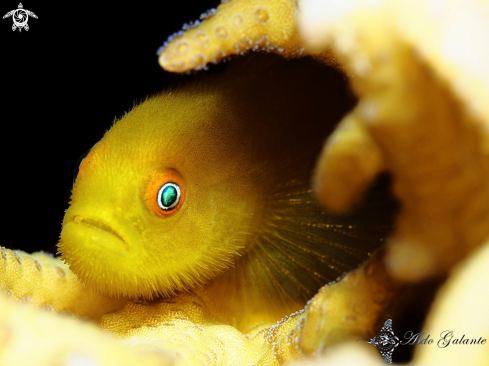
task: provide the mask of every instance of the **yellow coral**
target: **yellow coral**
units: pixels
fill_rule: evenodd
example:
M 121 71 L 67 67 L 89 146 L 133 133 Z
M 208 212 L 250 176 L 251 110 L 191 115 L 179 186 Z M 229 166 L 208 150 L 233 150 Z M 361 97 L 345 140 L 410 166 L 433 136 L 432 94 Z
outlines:
M 305 33 L 314 39 L 314 35 L 327 32 L 343 62 L 343 66 L 352 76 L 352 86 L 361 98 L 359 104 L 351 114 L 351 118 L 356 119 L 364 137 L 360 142 L 362 148 L 368 142 L 368 154 L 383 162 L 374 168 L 386 168 L 393 176 L 393 191 L 401 202 L 402 210 L 396 224 L 397 232 L 388 245 L 387 262 L 393 274 L 403 279 L 421 279 L 429 276 L 445 274 L 459 260 L 483 240 L 489 233 L 486 223 L 489 219 L 489 187 L 486 183 L 489 167 L 486 155 L 487 137 L 484 126 L 465 105 L 461 104 L 455 92 L 441 78 L 438 69 L 433 69 L 402 35 L 407 23 L 405 14 L 415 14 L 412 8 L 421 5 L 406 6 L 399 2 L 387 2 L 378 8 L 368 6 L 360 0 L 353 9 L 334 21 L 321 23 L 321 29 L 309 30 L 312 22 L 304 20 Z M 352 155 L 347 150 L 355 150 L 357 142 L 338 139 L 328 145 L 320 163 L 316 186 L 324 203 L 328 205 L 328 191 L 344 181 L 357 181 L 357 175 L 347 171 L 329 169 L 337 161 L 342 161 L 345 155 Z M 374 172 L 370 160 L 361 158 L 354 161 L 368 176 L 359 176 L 359 182 L 368 181 Z M 333 145 L 345 145 L 339 153 L 335 153 Z M 344 190 L 340 195 L 348 197 L 357 193 Z M 447 60 L 441 57 L 435 65 L 443 65 L 442 60 Z M 423 45 L 422 39 L 417 39 L 417 45 Z
M 164 49 L 159 58 L 159 62 L 162 67 L 170 71 L 180 72 L 202 67 L 209 62 L 217 62 L 229 55 L 238 54 L 251 49 L 265 49 L 272 50 L 287 56 L 301 55 L 299 35 L 295 19 L 296 11 L 296 2 L 287 0 L 267 1 L 253 0 L 251 1 L 232 1 L 223 3 L 218 7 L 217 12 L 206 19 L 196 27 L 186 31 L 184 37 L 177 37 Z
M 124 305 L 125 300 L 108 298 L 97 294 L 81 285 L 65 263 L 46 254 L 40 253 L 28 254 L 21 251 L 14 251 L 0 247 L 0 288 L 6 297 L 25 303 L 33 303 L 45 310 L 71 314 L 81 318 L 85 318 L 97 321 L 106 313 L 116 310 Z
M 95 324 L 84 323 L 79 320 L 40 310 L 26 304 L 21 306 L 0 296 L 0 365 L 29 365 L 48 366 L 62 364 L 109 365 L 113 364 L 130 366 L 137 364 L 142 364 L 146 366 L 159 366 L 170 365 L 174 363 L 175 354 L 161 349 L 134 350 L 125 346 L 109 335 L 102 332 Z
M 489 245 L 487 241 L 483 246 L 472 252 L 468 258 L 454 268 L 452 275 L 438 293 L 431 310 L 429 318 L 423 328 L 423 339 L 429 336 L 433 343 L 417 346 L 413 360 L 409 365 L 415 366 L 441 364 L 446 365 L 469 365 L 478 366 L 486 365 L 489 358 L 489 351 L 487 343 L 487 331 L 489 327 L 489 319 L 486 311 L 489 303 L 487 279 L 489 276 L 487 263 L 489 259 Z M 360 362 L 365 365 L 381 366 L 386 364 L 374 347 L 354 340 L 327 350 L 323 356 L 315 359 L 311 358 L 306 362 L 298 362 L 293 364 L 307 366 L 322 365 L 343 365 L 348 362 Z M 469 340 L 475 339 L 479 344 L 452 344 L 455 338 L 461 339 L 462 335 Z M 443 331 L 453 331 L 453 338 L 444 338 Z M 401 341 L 408 341 L 401 335 Z M 445 340 L 451 340 L 445 347 Z

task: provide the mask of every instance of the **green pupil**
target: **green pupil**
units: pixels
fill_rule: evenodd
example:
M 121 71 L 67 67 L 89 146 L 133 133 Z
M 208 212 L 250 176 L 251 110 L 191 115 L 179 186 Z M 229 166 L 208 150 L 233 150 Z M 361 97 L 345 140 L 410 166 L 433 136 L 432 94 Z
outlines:
M 175 202 L 177 198 L 177 192 L 174 186 L 167 186 L 163 191 L 161 195 L 161 202 L 164 207 L 168 207 L 172 206 Z

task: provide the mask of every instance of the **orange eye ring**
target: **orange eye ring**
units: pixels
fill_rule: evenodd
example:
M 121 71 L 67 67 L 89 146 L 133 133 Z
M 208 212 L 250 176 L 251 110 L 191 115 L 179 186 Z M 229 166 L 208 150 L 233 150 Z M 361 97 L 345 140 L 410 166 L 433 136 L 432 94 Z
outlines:
M 186 194 L 185 185 L 181 176 L 176 170 L 168 169 L 162 172 L 155 172 L 151 174 L 145 190 L 145 201 L 147 206 L 152 212 L 161 217 L 168 217 L 177 212 L 184 203 Z

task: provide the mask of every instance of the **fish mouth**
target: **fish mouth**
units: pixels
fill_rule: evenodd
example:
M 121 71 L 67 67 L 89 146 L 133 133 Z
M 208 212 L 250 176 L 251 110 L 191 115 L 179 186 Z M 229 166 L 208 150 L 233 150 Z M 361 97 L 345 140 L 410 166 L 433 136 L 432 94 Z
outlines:
M 127 244 L 126 243 L 122 237 L 115 231 L 109 226 L 101 222 L 89 219 L 79 215 L 75 215 L 72 220 L 74 223 L 86 225 L 98 230 L 108 233 L 116 237 L 120 240 L 125 244 Z

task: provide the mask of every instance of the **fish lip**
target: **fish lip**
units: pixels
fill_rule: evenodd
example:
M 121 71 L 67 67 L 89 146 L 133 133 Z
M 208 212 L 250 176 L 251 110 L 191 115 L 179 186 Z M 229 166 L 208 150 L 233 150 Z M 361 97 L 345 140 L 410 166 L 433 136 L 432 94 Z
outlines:
M 108 225 L 102 222 L 95 220 L 87 218 L 81 215 L 74 215 L 71 220 L 73 223 L 85 225 L 89 226 L 97 230 L 99 230 L 110 234 L 114 236 L 123 242 L 125 246 L 128 246 L 126 242 L 121 235 L 120 235 Z

